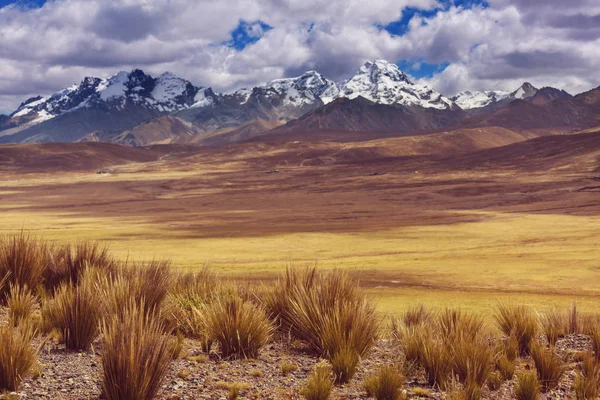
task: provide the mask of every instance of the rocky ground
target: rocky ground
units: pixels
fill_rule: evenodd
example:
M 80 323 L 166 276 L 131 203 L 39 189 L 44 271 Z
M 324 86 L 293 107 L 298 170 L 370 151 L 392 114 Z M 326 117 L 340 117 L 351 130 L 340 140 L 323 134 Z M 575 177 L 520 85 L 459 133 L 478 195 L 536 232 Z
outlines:
M 215 354 L 207 356 L 201 352 L 199 343 L 191 340 L 186 340 L 180 357 L 173 362 L 159 394 L 159 399 L 227 399 L 229 385 L 238 383 L 242 389 L 240 398 L 257 399 L 301 399 L 299 392 L 317 359 L 307 355 L 297 345 L 281 340 L 275 341 L 267 346 L 256 360 L 222 360 Z M 41 369 L 39 376 L 27 378 L 16 396 L 26 399 L 95 399 L 101 397 L 101 342 L 97 341 L 91 351 L 78 353 L 66 352 L 63 346 L 51 342 L 46 344 L 40 355 Z M 361 365 L 359 370 L 350 384 L 334 388 L 333 399 L 361 399 L 366 398 L 362 385 L 363 378 L 382 364 L 393 362 L 399 359 L 401 352 L 399 345 L 390 340 L 380 340 Z M 572 390 L 576 364 L 572 362 L 574 353 L 592 348 L 588 337 L 581 335 L 572 335 L 559 340 L 556 347 L 569 363 L 569 368 L 557 389 L 543 395 L 543 399 L 567 399 L 574 398 Z M 409 398 L 424 398 L 443 399 L 445 395 L 427 386 L 423 373 L 419 372 L 409 379 L 406 389 Z M 515 379 L 504 383 L 498 391 L 492 392 L 485 388 L 484 399 L 513 399 Z M 282 363 L 292 364 L 296 368 L 285 375 L 282 370 Z M 518 370 L 531 368 L 529 360 L 522 360 L 518 366 Z M 418 387 L 426 390 L 415 394 Z

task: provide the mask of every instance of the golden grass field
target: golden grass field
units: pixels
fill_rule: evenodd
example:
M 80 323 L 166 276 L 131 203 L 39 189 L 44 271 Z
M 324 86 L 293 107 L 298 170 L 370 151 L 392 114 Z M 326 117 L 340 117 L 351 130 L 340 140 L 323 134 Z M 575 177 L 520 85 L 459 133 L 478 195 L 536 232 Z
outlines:
M 491 166 L 477 170 L 461 168 L 450 169 L 431 160 L 414 167 L 416 161 L 391 161 L 361 165 L 286 165 L 278 158 L 270 164 L 254 160 L 256 154 L 224 163 L 217 157 L 188 156 L 111 167 L 111 174 L 99 175 L 94 171 L 39 173 L 10 172 L 0 183 L 0 210 L 1 232 L 12 233 L 24 230 L 54 241 L 103 240 L 120 259 L 170 258 L 175 268 L 193 269 L 206 264 L 223 275 L 252 280 L 272 279 L 288 265 L 302 266 L 315 263 L 323 268 L 342 268 L 356 273 L 385 315 L 400 313 L 410 304 L 421 303 L 437 307 L 451 305 L 486 314 L 498 300 L 526 303 L 541 309 L 555 305 L 567 307 L 575 300 L 582 311 L 597 311 L 600 298 L 600 248 L 600 217 L 594 191 L 576 191 L 589 184 L 590 169 L 585 166 L 575 169 L 543 168 L 526 171 Z M 282 169 L 277 173 L 268 173 L 273 166 Z

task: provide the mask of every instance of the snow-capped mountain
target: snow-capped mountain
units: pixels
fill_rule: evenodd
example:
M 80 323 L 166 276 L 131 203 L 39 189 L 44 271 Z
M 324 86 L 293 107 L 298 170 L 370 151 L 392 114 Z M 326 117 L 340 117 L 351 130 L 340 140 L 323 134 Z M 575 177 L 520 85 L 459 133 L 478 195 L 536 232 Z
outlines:
M 383 60 L 377 60 L 373 62 L 366 62 L 353 77 L 342 84 L 338 97 L 353 99 L 360 96 L 379 104 L 400 104 L 406 106 L 420 106 L 425 108 L 448 109 L 455 107 L 454 102 L 429 87 L 412 82 L 407 75 L 402 72 L 398 66 Z
M 465 110 L 481 108 L 499 103 L 506 103 L 518 99 L 527 99 L 533 97 L 539 90 L 527 82 L 526 82 L 516 90 L 512 92 L 496 90 L 497 91 L 464 91 L 451 98 L 458 106 Z

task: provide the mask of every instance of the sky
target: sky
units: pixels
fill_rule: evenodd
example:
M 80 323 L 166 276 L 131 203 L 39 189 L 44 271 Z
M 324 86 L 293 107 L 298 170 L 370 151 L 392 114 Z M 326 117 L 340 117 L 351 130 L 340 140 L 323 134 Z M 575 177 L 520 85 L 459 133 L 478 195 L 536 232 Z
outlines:
M 396 63 L 416 80 L 450 96 L 464 90 L 514 90 L 527 80 L 538 87 L 553 86 L 575 94 L 600 86 L 600 0 L 215 0 L 0 0 L 0 113 L 9 113 L 28 97 L 46 95 L 79 82 L 86 76 L 107 77 L 121 70 L 140 68 L 154 76 L 168 70 L 200 86 L 210 86 L 218 92 L 259 84 L 277 78 L 295 76 L 312 68 L 337 81 L 349 78 L 366 60 L 383 59 Z

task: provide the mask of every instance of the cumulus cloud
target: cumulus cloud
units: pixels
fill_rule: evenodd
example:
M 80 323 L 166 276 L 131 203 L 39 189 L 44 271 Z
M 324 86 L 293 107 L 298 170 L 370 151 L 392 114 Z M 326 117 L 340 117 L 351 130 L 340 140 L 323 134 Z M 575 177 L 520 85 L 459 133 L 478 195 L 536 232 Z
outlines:
M 513 89 L 526 80 L 538 86 L 553 85 L 575 93 L 600 85 L 598 66 L 600 62 L 600 6 L 596 0 L 573 0 L 567 3 L 561 0 L 488 0 L 489 7 L 458 7 L 436 0 L 166 0 L 50 0 L 39 8 L 7 7 L 0 9 L 0 111 L 10 111 L 28 96 L 49 93 L 79 81 L 87 75 L 106 76 L 124 69 L 141 68 L 154 75 L 169 70 L 199 85 L 209 85 L 219 91 L 257 84 L 271 79 L 298 74 L 308 69 L 316 69 L 333 79 L 343 79 L 357 69 L 365 60 L 383 58 L 395 62 L 403 60 L 433 64 L 449 64 L 445 70 L 422 80 L 448 96 L 465 89 Z M 382 27 L 401 19 L 408 7 L 431 11 L 424 18 L 419 12 L 410 20 L 405 35 L 395 35 Z M 248 43 L 230 45 L 237 39 L 231 35 L 241 29 Z

